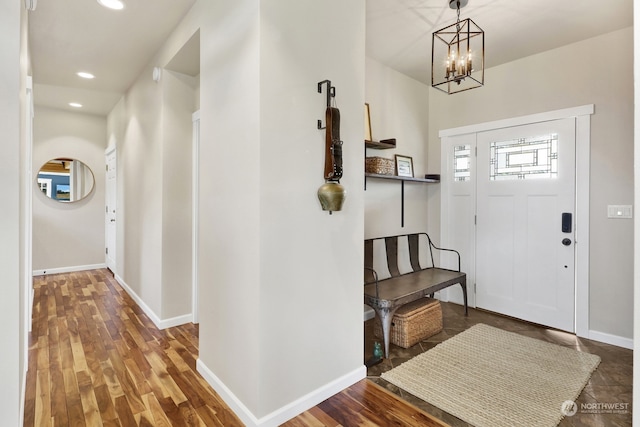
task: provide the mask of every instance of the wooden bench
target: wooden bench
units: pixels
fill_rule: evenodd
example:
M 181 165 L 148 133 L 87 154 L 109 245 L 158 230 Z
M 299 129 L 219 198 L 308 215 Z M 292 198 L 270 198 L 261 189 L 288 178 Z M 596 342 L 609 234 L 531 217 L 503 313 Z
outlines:
M 393 316 L 397 309 L 406 304 L 427 296 L 432 296 L 436 292 L 458 283 L 462 288 L 464 300 L 465 315 L 468 315 L 466 279 L 466 274 L 460 271 L 460 253 L 454 250 L 436 247 L 426 233 L 416 233 L 368 239 L 365 242 L 365 271 L 364 302 L 375 310 L 380 319 L 382 324 L 385 353 L 385 357 L 389 357 L 389 335 Z M 453 270 L 436 267 L 434 263 L 434 250 L 452 253 L 457 257 L 457 270 Z M 386 252 L 386 265 L 390 277 L 380 279 L 374 267 L 374 246 L 383 247 Z M 398 267 L 399 263 L 399 252 L 403 254 L 408 253 L 411 268 L 409 272 L 401 273 Z M 420 263 L 420 245 L 426 252 L 421 255 L 430 262 L 430 267 L 423 268 Z M 399 244 L 403 245 L 399 251 Z

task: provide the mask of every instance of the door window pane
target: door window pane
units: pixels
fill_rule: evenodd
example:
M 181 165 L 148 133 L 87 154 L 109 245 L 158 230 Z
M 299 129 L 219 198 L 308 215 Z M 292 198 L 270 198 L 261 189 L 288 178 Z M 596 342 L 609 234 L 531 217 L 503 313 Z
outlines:
M 542 179 L 550 179 L 557 178 L 558 168 L 558 135 L 554 133 L 546 135 L 495 142 L 490 144 L 490 180 Z

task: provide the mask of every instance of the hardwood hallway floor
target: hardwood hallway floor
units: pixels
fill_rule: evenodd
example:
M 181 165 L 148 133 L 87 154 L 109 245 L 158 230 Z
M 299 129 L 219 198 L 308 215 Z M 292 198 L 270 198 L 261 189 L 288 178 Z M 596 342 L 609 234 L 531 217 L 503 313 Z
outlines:
M 119 285 L 107 269 L 35 277 L 35 292 L 26 389 L 24 427 L 63 426 L 243 426 L 241 422 L 197 372 L 195 366 L 198 355 L 198 326 L 190 324 L 159 331 L 138 306 Z M 391 425 L 435 427 L 446 425 L 369 381 L 363 380 L 286 423 L 287 427 L 344 426 L 386 426 Z

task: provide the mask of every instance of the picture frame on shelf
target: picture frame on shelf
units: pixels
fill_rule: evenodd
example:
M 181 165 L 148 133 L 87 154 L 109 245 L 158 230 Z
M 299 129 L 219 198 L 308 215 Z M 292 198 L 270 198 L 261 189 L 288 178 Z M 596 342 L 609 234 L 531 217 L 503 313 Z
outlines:
M 409 177 L 414 178 L 413 163 L 412 157 L 403 155 L 395 154 L 395 164 L 396 176 L 403 177 Z
M 364 125 L 365 137 L 365 141 L 372 141 L 372 134 L 370 118 L 370 111 L 369 104 L 365 102 L 364 107 Z

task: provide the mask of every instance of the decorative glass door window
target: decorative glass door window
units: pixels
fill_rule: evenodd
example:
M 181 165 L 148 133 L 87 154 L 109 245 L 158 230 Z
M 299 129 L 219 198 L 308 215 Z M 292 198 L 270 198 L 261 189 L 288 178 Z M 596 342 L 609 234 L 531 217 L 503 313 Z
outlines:
M 558 134 L 545 135 L 490 143 L 490 180 L 546 179 L 552 179 L 557 178 L 558 170 Z
M 470 172 L 471 158 L 470 160 L 471 153 L 471 149 L 470 145 L 463 145 L 459 146 L 454 146 L 454 181 L 470 181 L 471 177 Z

